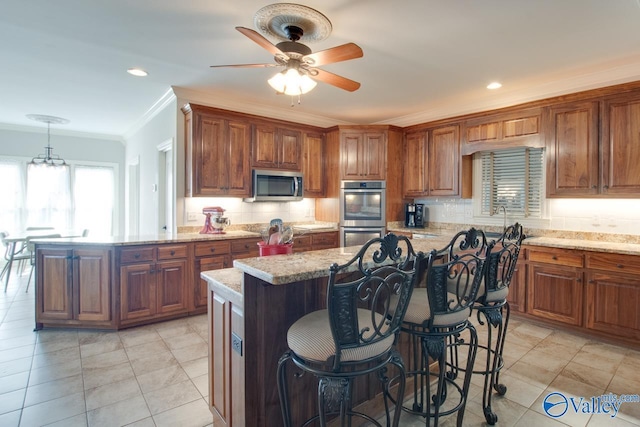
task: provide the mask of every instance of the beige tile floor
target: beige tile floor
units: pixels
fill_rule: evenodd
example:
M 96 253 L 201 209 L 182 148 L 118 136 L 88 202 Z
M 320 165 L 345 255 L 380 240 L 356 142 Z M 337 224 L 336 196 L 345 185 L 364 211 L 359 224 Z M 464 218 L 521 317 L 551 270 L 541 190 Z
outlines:
M 207 403 L 207 334 L 206 315 L 114 332 L 48 330 L 34 332 L 34 288 L 25 293 L 27 273 L 22 276 L 13 275 L 7 293 L 0 293 L 0 426 L 149 426 L 211 426 L 212 419 Z M 505 352 L 506 367 L 501 378 L 509 390 L 503 398 L 494 395 L 493 406 L 499 417 L 498 426 L 640 426 L 640 403 L 624 403 L 615 419 L 605 415 L 569 414 L 555 420 L 544 414 L 541 402 L 549 392 L 561 392 L 568 396 L 588 398 L 610 392 L 620 395 L 640 393 L 640 352 L 532 324 L 526 321 L 512 319 Z M 482 376 L 474 377 L 464 422 L 465 427 L 485 425 L 481 407 Z M 400 425 L 408 427 L 424 425 L 424 419 L 403 413 Z M 455 425 L 454 419 L 448 416 L 439 425 Z

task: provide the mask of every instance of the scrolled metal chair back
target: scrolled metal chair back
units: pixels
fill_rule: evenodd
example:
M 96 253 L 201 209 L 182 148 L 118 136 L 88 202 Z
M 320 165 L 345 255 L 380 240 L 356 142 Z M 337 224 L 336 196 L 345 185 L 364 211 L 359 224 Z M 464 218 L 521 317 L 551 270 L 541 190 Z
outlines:
M 416 254 L 407 238 L 390 233 L 383 237 L 372 239 L 363 246 L 355 257 L 344 265 L 333 264 L 330 268 L 330 273 L 327 291 L 327 304 L 332 332 L 336 349 L 336 355 L 333 363 L 335 371 L 339 368 L 341 361 L 341 354 L 343 350 L 376 343 L 398 334 L 409 303 L 415 280 L 415 265 L 421 264 L 424 254 L 420 253 Z
M 487 257 L 487 264 L 485 272 L 485 284 L 487 292 L 497 291 L 509 286 L 516 266 L 520 251 L 522 241 L 525 237 L 522 225 L 516 223 L 509 226 L 501 236 L 497 240 L 490 242 Z

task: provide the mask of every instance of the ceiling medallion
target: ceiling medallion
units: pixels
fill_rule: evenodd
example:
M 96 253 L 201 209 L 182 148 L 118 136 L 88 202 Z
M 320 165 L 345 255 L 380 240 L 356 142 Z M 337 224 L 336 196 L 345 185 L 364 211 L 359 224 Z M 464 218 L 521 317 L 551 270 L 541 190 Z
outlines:
M 327 17 L 316 10 L 303 5 L 288 3 L 278 3 L 276 4 L 268 5 L 257 11 L 254 17 L 254 25 L 263 35 L 273 37 L 285 41 L 289 40 L 289 35 L 286 27 L 293 26 L 303 29 L 303 34 L 300 38 L 300 42 L 316 42 L 324 40 L 330 35 L 332 28 L 331 23 Z

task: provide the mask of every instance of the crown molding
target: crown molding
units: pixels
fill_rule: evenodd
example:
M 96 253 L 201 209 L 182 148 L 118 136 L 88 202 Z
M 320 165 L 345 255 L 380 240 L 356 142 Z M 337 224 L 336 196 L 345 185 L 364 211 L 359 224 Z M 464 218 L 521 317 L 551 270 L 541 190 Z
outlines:
M 53 128 L 49 130 L 51 135 L 68 136 L 73 137 L 93 139 L 102 140 L 117 141 L 124 145 L 125 143 L 124 139 L 120 136 L 111 134 L 106 134 L 85 132 Z M 0 123 L 0 130 L 5 130 L 30 133 L 47 134 L 47 127 L 43 128 L 42 126 L 32 126 L 4 123 Z
M 389 119 L 375 124 L 388 124 L 403 127 L 459 116 L 508 107 L 568 94 L 636 81 L 640 80 L 640 56 L 622 59 L 613 65 L 610 63 L 597 69 L 592 69 L 581 74 L 577 74 L 569 72 L 556 74 L 543 81 L 520 82 L 520 87 L 510 91 L 505 91 L 505 95 L 493 97 L 487 97 L 484 90 L 478 92 L 476 100 L 470 99 L 468 93 L 461 97 L 451 97 L 429 108 L 416 113 Z
M 338 125 L 351 125 L 355 123 L 342 121 L 331 118 L 305 113 L 298 110 L 296 111 L 290 108 L 280 108 L 252 103 L 240 102 L 232 100 L 228 96 L 218 95 L 212 92 L 202 92 L 176 86 L 172 86 L 173 90 L 177 97 L 188 102 L 193 102 L 208 106 L 270 118 L 277 119 L 326 128 Z
M 172 88 L 169 88 L 141 117 L 137 119 L 135 123 L 126 131 L 124 133 L 122 137 L 125 141 L 132 137 L 143 127 L 147 124 L 166 107 L 177 98 Z

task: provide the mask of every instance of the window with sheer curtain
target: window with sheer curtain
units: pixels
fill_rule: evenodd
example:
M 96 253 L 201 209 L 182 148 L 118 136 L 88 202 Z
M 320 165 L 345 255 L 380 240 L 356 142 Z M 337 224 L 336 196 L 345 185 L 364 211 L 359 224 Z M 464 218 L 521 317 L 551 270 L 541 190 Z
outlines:
M 66 167 L 34 165 L 18 161 L 0 160 L 0 178 L 4 185 L 0 186 L 0 198 L 2 205 L 0 212 L 1 229 L 17 232 L 31 226 L 45 226 L 63 230 L 73 230 L 80 231 L 88 228 L 93 236 L 110 236 L 113 231 L 115 199 L 115 167 L 74 164 Z

